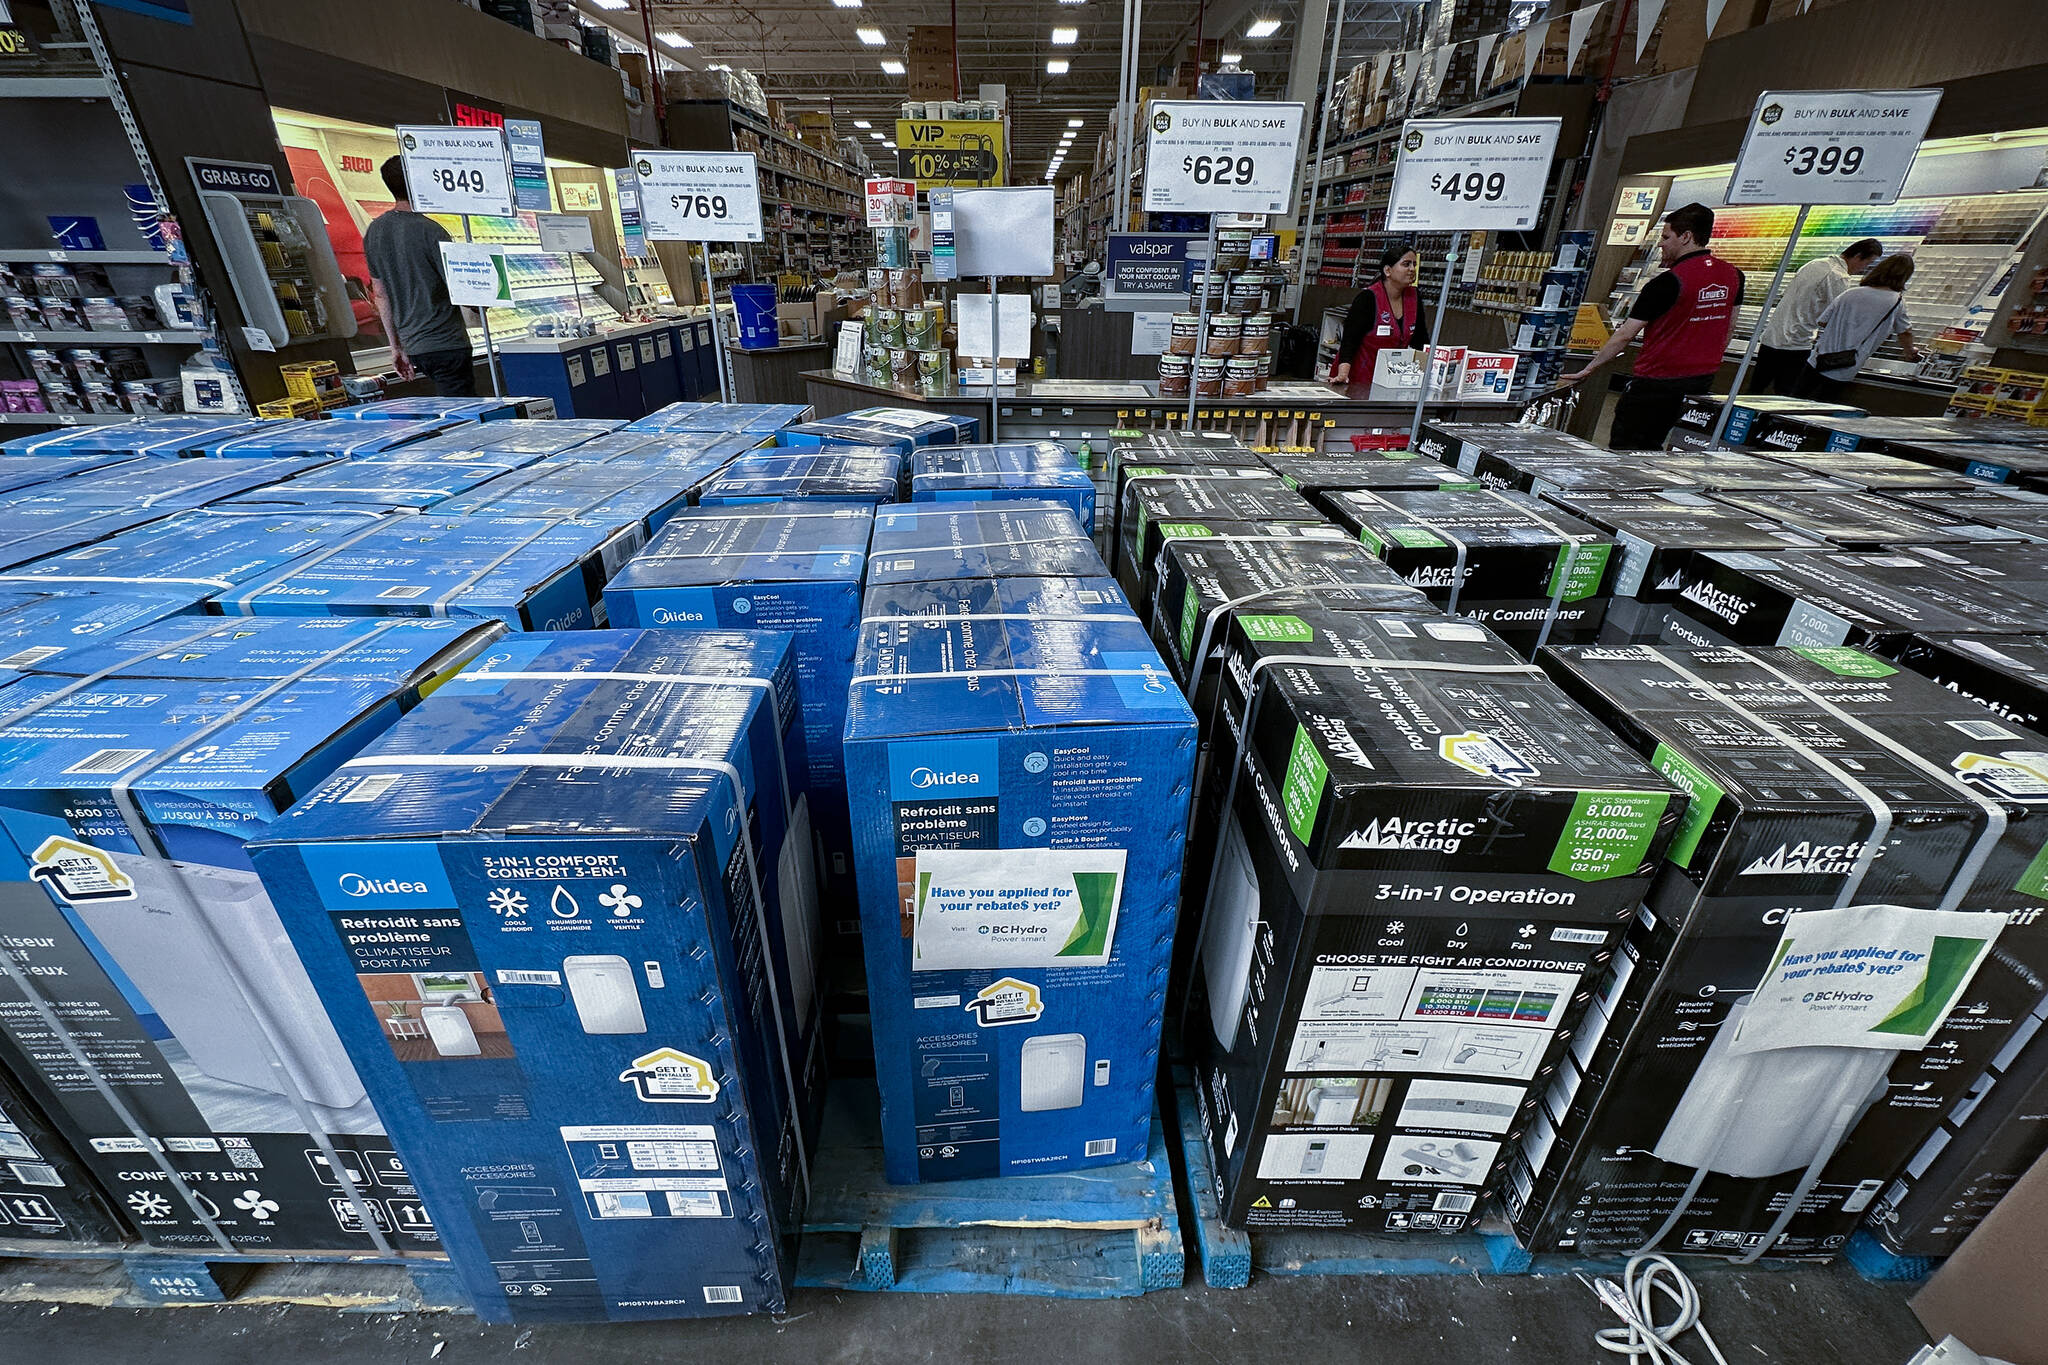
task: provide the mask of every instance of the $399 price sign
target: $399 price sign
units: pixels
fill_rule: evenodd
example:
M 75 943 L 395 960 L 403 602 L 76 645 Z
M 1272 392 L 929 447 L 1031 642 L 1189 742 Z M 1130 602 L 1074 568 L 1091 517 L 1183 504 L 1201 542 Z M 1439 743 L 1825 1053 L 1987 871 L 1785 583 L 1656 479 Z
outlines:
M 757 242 L 763 240 L 763 217 L 755 155 L 748 153 L 713 153 L 635 150 L 631 160 L 640 182 L 643 221 L 647 237 L 654 240 Z
M 1899 198 L 1940 98 L 1940 90 L 1879 91 L 1764 91 L 1758 98 L 1724 198 L 1728 204 L 1868 205 L 1893 203 Z

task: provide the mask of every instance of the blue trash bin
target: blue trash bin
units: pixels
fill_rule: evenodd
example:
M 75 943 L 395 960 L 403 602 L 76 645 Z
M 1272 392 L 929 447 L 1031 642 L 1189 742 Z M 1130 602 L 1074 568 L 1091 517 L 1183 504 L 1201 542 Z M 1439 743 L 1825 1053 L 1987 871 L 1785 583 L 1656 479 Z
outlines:
M 779 327 L 776 315 L 777 291 L 775 286 L 764 284 L 736 284 L 730 290 L 734 302 L 740 347 L 750 349 L 773 348 L 779 343 Z

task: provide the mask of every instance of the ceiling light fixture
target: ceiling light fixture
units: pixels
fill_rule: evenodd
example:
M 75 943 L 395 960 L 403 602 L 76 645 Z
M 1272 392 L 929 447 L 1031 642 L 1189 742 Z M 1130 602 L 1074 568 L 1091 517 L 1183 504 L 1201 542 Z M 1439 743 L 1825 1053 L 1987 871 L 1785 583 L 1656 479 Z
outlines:
M 1051 30 L 1050 40 L 1053 45 L 1074 45 L 1078 40 L 1078 28 L 1072 27 L 1056 27 Z
M 613 11 L 622 10 L 628 7 L 629 0 L 594 0 L 595 4 L 600 8 Z
M 1070 64 L 1066 59 L 1053 59 L 1046 62 L 1046 73 L 1054 75 L 1063 75 L 1068 73 Z
M 1221 63 L 1224 65 L 1236 65 L 1242 63 L 1242 54 L 1233 52 L 1225 52 L 1221 54 Z
M 1079 118 L 1072 118 L 1067 121 L 1067 127 L 1071 129 L 1078 129 L 1084 126 L 1086 120 Z
M 870 133 L 871 139 L 877 141 L 883 141 L 885 136 L 881 131 L 875 131 Z
M 904 75 L 906 70 L 904 63 L 896 60 L 885 60 L 880 63 L 880 67 L 885 73 L 894 76 Z
M 856 30 L 856 35 L 863 45 L 879 47 L 886 44 L 886 39 L 882 30 L 874 28 L 860 28 Z
M 1271 36 L 1281 27 L 1281 21 L 1277 19 L 1258 19 L 1248 26 L 1245 36 L 1252 39 L 1261 39 Z
M 680 33 L 671 30 L 657 31 L 656 37 L 663 44 L 670 47 L 682 49 L 688 49 L 694 46 L 692 42 Z
M 871 121 L 866 120 L 853 120 L 852 125 L 855 129 L 866 130 L 872 127 Z
M 849 9 L 857 9 L 862 7 L 862 0 L 833 0 L 834 7 Z

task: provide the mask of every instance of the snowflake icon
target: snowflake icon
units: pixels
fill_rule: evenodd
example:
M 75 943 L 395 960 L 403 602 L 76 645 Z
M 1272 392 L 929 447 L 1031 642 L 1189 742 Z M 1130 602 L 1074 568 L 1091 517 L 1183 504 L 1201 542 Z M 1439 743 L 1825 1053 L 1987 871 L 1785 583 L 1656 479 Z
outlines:
M 234 1206 L 248 1213 L 258 1222 L 268 1222 L 281 1206 L 275 1201 L 264 1197 L 258 1189 L 252 1187 L 239 1194 L 233 1201 Z
M 642 907 L 644 903 L 641 897 L 630 892 L 628 887 L 622 884 L 612 884 L 608 893 L 601 893 L 598 898 L 600 904 L 609 908 L 615 917 L 626 917 Z
M 1405 929 L 1405 922 L 1396 920 L 1388 923 L 1386 929 L 1389 934 L 1401 934 Z
M 168 1217 L 171 1211 L 171 1206 L 168 1200 L 160 1194 L 150 1191 L 139 1191 L 130 1194 L 125 1202 L 138 1216 L 154 1219 Z
M 528 901 L 524 894 L 510 888 L 500 887 L 492 890 L 487 897 L 488 906 L 501 917 L 509 919 L 523 918 L 528 907 Z

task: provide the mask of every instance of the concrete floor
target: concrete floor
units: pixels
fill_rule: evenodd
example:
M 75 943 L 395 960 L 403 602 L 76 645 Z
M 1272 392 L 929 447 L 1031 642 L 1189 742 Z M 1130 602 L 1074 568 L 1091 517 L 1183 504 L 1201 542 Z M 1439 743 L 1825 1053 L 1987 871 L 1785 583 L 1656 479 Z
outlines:
M 30 1303 L 0 1304 L 0 1360 L 46 1365 L 147 1361 L 151 1365 L 277 1365 L 281 1362 L 460 1365 L 511 1360 L 527 1365 L 624 1365 L 628 1362 L 747 1362 L 751 1365 L 902 1365 L 922 1361 L 1041 1365 L 1047 1362 L 1284 1362 L 1288 1365 L 1474 1365 L 1475 1361 L 1539 1365 L 1612 1359 L 1592 1345 L 1591 1332 L 1617 1321 L 1573 1277 L 1260 1278 L 1250 1290 L 1223 1293 L 1199 1286 L 1113 1301 L 801 1292 L 787 1317 L 551 1328 L 486 1327 L 452 1314 L 364 1315 L 307 1307 L 103 1309 Z M 1926 1341 L 1900 1286 L 1869 1284 L 1844 1267 L 1787 1272 L 1705 1270 L 1699 1275 L 1708 1323 L 1730 1364 L 1769 1361 L 1885 1365 L 1905 1361 Z M 1709 1365 L 1711 1357 L 1691 1338 L 1677 1345 L 1695 1365 Z

